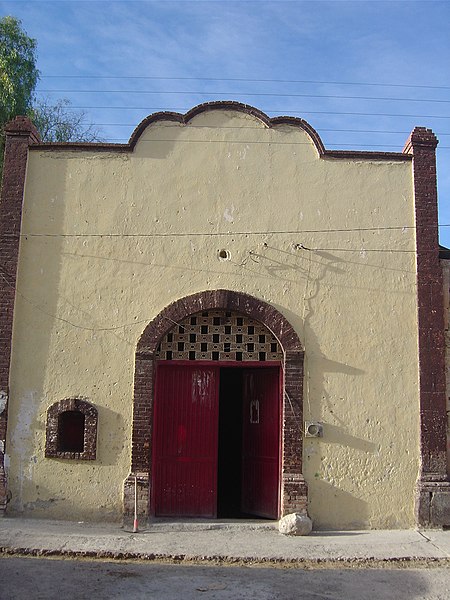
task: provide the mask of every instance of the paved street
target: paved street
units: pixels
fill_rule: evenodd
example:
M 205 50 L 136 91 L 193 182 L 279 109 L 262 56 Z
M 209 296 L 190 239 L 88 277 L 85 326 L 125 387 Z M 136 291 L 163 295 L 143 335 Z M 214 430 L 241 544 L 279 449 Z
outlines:
M 408 600 L 420 599 L 433 600 L 447 600 L 450 587 L 450 569 L 441 568 L 345 569 L 314 569 L 282 568 L 193 566 L 136 562 L 113 562 L 70 559 L 46 559 L 11 557 L 2 557 L 0 561 L 0 600 L 43 600 L 62 599 L 66 600 L 139 599 L 192 600 L 196 599 L 215 600 L 231 599 L 236 600 L 270 600 L 274 599 L 299 600 L 343 600 L 369 598 L 373 600 L 383 599 Z

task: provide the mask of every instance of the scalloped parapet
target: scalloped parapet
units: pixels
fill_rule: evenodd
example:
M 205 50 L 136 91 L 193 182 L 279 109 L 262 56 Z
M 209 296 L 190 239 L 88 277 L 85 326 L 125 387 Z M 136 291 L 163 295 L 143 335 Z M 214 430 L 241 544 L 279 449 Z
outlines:
M 156 123 L 170 122 L 182 125 L 187 125 L 195 117 L 203 113 L 215 111 L 233 111 L 252 116 L 268 129 L 283 125 L 287 125 L 299 128 L 308 135 L 320 158 L 337 159 L 377 160 L 402 162 L 411 160 L 411 155 L 405 151 L 397 152 L 346 150 L 327 150 L 317 132 L 308 122 L 301 118 L 290 116 L 282 116 L 270 117 L 262 111 L 250 105 L 234 101 L 213 101 L 197 105 L 184 114 L 170 111 L 157 112 L 148 116 L 139 123 L 131 135 L 128 143 L 82 142 L 59 142 L 47 143 L 42 141 L 39 145 L 41 150 L 51 151 L 66 150 L 86 150 L 100 152 L 133 152 L 138 141 L 148 127 Z
M 140 137 L 148 126 L 158 122 L 171 121 L 186 125 L 195 117 L 203 113 L 220 110 L 225 111 L 233 111 L 252 116 L 257 119 L 268 128 L 286 124 L 298 127 L 303 130 L 309 135 L 319 154 L 323 155 L 326 151 L 320 137 L 313 127 L 301 118 L 285 116 L 280 116 L 272 118 L 259 109 L 243 103 L 232 101 L 216 101 L 214 102 L 207 102 L 196 106 L 183 115 L 183 114 L 175 112 L 160 112 L 152 114 L 147 117 L 136 127 L 131 136 L 129 142 L 130 147 L 134 148 Z

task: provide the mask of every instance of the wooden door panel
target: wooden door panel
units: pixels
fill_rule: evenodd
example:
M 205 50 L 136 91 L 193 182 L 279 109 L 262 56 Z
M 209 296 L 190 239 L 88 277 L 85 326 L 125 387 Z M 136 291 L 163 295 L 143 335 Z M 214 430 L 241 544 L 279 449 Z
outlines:
M 165 516 L 215 517 L 217 509 L 217 451 L 218 429 L 218 368 L 208 367 L 164 364 L 158 366 L 156 382 L 154 431 L 154 509 L 157 516 Z
M 244 371 L 243 378 L 243 439 L 242 512 L 272 518 L 278 518 L 279 476 L 279 441 L 280 437 L 279 388 L 279 368 L 265 368 L 263 369 L 249 369 Z

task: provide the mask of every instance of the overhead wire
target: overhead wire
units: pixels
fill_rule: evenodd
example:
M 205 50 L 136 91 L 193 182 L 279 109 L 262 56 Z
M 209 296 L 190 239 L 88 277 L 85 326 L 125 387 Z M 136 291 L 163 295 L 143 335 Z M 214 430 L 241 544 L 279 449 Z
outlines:
M 169 142 L 201 144 L 235 144 L 258 145 L 274 145 L 279 146 L 286 145 L 293 146 L 310 145 L 310 141 L 303 141 L 305 142 L 266 140 L 268 141 L 258 140 L 224 140 L 202 139 L 204 140 L 187 139 L 159 138 L 160 139 L 143 140 L 139 143 L 162 143 Z M 336 142 L 334 143 L 328 143 L 328 146 L 333 146 L 355 148 L 397 148 L 401 152 L 398 145 L 394 144 L 374 144 L 340 143 Z M 108 138 L 112 142 L 128 142 L 130 138 Z M 450 146 L 439 146 L 439 149 L 450 149 Z
M 347 133 L 364 133 L 400 135 L 409 135 L 410 131 L 373 130 L 353 129 L 340 129 L 320 128 L 320 132 Z M 254 130 L 261 131 L 261 127 L 253 126 L 249 126 L 226 126 L 214 127 L 214 129 L 227 130 Z M 137 123 L 97 123 L 93 122 L 92 125 L 97 126 L 124 127 L 135 127 Z M 195 125 L 189 124 L 189 129 L 211 129 L 211 126 L 205 125 Z M 440 137 L 450 135 L 450 132 L 439 132 Z
M 197 232 L 193 233 L 163 234 L 40 234 L 30 233 L 12 234 L 16 237 L 122 237 L 176 237 L 203 236 L 242 235 L 257 234 L 261 235 L 282 233 L 298 235 L 304 233 L 328 233 L 343 232 L 394 231 L 415 229 L 415 226 L 392 226 L 392 227 L 358 228 L 318 230 L 288 231 L 239 232 L 229 232 L 223 233 L 217 232 L 203 233 Z M 79 329 L 96 332 L 107 331 L 115 331 L 120 329 L 149 321 L 151 319 L 143 319 L 111 327 L 91 327 L 80 325 L 69 320 L 51 313 L 47 311 L 27 297 L 0 272 L 0 276 L 9 288 L 15 292 L 37 310 L 49 317 Z M 325 248 L 307 247 L 302 244 L 296 244 L 296 250 L 304 250 L 308 252 L 309 259 L 308 280 L 311 266 L 311 253 L 323 251 L 350 252 L 356 253 L 369 252 L 414 253 L 420 254 L 433 251 L 423 251 L 396 249 L 389 248 L 383 249 L 370 249 L 362 247 L 358 249 L 342 248 Z M 5 274 L 8 274 L 4 266 L 0 265 Z M 450 227 L 450 224 L 443 224 L 439 227 Z M 427 227 L 435 228 L 436 224 L 431 224 Z
M 134 325 L 146 322 L 150 322 L 151 318 L 147 319 L 137 320 L 130 323 L 126 323 L 118 326 L 110 327 L 89 327 L 77 324 L 67 319 L 58 316 L 45 310 L 39 305 L 35 303 L 22 293 L 17 286 L 10 283 L 4 275 L 0 271 L 0 276 L 5 282 L 8 287 L 16 293 L 24 300 L 38 311 L 47 316 L 56 320 L 66 323 L 75 328 L 93 332 L 106 331 L 113 331 Z
M 9 281 L 5 275 L 11 276 L 7 271 L 5 266 L 0 263 L 0 267 L 4 273 L 0 272 L 0 278 L 6 283 L 7 287 L 13 291 L 34 308 L 43 314 L 51 318 L 69 325 L 75 328 L 87 331 L 96 332 L 103 332 L 114 331 L 139 324 L 150 322 L 151 318 L 135 320 L 131 322 L 123 323 L 119 325 L 110 327 L 91 327 L 78 324 L 70 320 L 47 311 L 38 304 L 26 296 L 18 287 L 16 283 L 14 284 Z M 307 287 L 309 284 L 309 279 L 311 267 L 311 253 L 315 251 L 324 250 L 332 250 L 330 249 L 325 249 L 307 248 L 301 244 L 297 244 L 298 249 L 307 250 L 309 257 L 309 265 L 307 279 Z M 180 327 L 182 325 L 171 319 L 167 319 Z M 240 265 L 234 262 L 234 266 L 244 266 L 244 264 Z M 356 250 L 356 252 L 361 252 L 361 250 Z M 305 299 L 306 297 L 306 289 L 305 291 Z
M 87 238 L 91 237 L 96 238 L 101 238 L 105 237 L 114 238 L 165 238 L 188 237 L 220 237 L 250 235 L 298 235 L 316 233 L 339 233 L 362 232 L 395 231 L 416 230 L 415 226 L 402 225 L 398 226 L 355 228 L 313 229 L 291 230 L 271 230 L 249 231 L 203 232 L 179 232 L 125 233 L 48 233 L 22 232 L 19 234 L 2 234 L 0 237 L 40 237 Z M 438 224 L 440 223 L 431 223 L 423 229 L 445 228 L 450 227 L 450 223 Z
M 314 114 L 356 116 L 366 116 L 371 117 L 375 116 L 390 117 L 415 118 L 444 119 L 450 119 L 450 115 L 425 115 L 390 113 L 376 113 L 372 112 L 368 113 L 361 112 L 323 111 L 315 111 L 305 110 L 299 111 L 288 109 L 287 110 L 266 108 L 264 112 L 271 113 L 288 113 L 292 115 Z M 185 113 L 192 107 L 157 107 L 143 106 L 139 107 L 127 106 L 95 106 L 71 105 L 64 108 L 67 110 L 126 110 L 152 111 L 175 112 Z
M 153 80 L 176 81 L 225 81 L 236 82 L 259 83 L 285 83 L 306 84 L 329 85 L 340 85 L 363 86 L 406 88 L 429 89 L 435 89 L 450 90 L 450 86 L 442 86 L 414 84 L 385 83 L 379 82 L 361 82 L 302 80 L 274 79 L 231 78 L 201 77 L 187 77 L 151 76 L 137 76 L 97 75 L 42 75 L 40 79 L 114 79 Z
M 355 96 L 310 94 L 301 94 L 266 92 L 218 92 L 186 90 L 91 90 L 57 89 L 44 89 L 35 90 L 39 93 L 84 93 L 103 94 L 107 93 L 116 94 L 133 94 L 164 95 L 192 95 L 219 96 L 223 97 L 232 96 L 276 97 L 281 98 L 299 98 L 332 99 L 359 100 L 402 102 L 441 103 L 446 104 L 450 103 L 450 99 L 427 99 L 407 98 L 385 97 L 375 97 Z

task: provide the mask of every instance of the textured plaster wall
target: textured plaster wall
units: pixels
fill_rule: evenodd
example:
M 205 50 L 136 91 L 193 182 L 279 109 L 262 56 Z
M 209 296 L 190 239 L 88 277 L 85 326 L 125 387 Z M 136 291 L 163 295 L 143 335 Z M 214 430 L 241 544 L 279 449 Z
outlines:
M 133 153 L 31 150 L 29 161 L 23 224 L 20 263 L 14 333 L 8 447 L 11 512 L 76 519 L 113 518 L 121 516 L 123 482 L 129 473 L 134 357 L 136 344 L 146 324 L 173 300 L 205 289 L 226 288 L 246 292 L 273 304 L 292 323 L 305 347 L 305 384 L 304 419 L 324 422 L 324 437 L 304 441 L 304 474 L 309 486 L 310 512 L 316 527 L 413 527 L 413 495 L 419 467 L 418 376 L 414 239 L 412 229 L 388 230 L 382 228 L 414 225 L 411 162 L 320 158 L 309 136 L 301 129 L 285 125 L 269 129 L 255 117 L 231 111 L 216 111 L 198 115 L 186 125 L 166 121 L 147 127 Z M 72 396 L 84 397 L 100 411 L 97 460 L 91 463 L 44 458 L 46 409 L 54 402 Z M 228 250 L 231 260 L 219 261 L 218 250 Z M 348 231 L 353 228 L 373 228 L 377 231 Z

